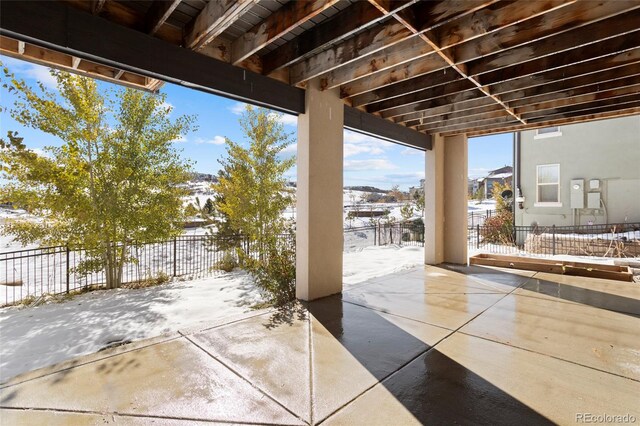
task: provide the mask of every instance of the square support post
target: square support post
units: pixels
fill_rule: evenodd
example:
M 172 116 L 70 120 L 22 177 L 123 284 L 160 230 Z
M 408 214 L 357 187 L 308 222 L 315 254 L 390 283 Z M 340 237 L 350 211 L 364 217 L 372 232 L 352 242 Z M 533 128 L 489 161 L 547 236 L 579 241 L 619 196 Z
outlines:
M 445 262 L 459 264 L 467 264 L 467 234 L 467 209 L 468 143 L 466 135 L 457 135 L 445 138 L 437 134 L 432 140 L 432 150 L 426 151 L 425 170 L 425 263 L 434 265 Z
M 343 138 L 344 106 L 337 90 L 320 91 L 318 80 L 311 80 L 306 88 L 305 113 L 298 116 L 297 193 L 296 266 L 296 298 L 308 301 L 342 292 L 343 214 Z

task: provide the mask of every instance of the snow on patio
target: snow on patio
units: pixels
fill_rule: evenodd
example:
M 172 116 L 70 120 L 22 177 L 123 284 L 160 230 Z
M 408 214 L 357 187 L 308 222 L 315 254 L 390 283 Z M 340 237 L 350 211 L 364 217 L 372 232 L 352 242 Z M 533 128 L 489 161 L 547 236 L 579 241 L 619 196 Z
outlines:
M 188 281 L 175 281 L 158 286 L 141 289 L 100 290 L 80 295 L 61 303 L 51 303 L 40 306 L 25 308 L 13 307 L 0 309 L 0 383 L 18 374 L 56 363 L 74 357 L 95 352 L 114 342 L 131 341 L 157 336 L 179 330 L 205 328 L 223 320 L 250 313 L 254 305 L 262 300 L 250 277 L 241 271 Z M 350 285 L 417 266 L 423 263 L 423 247 L 410 247 L 387 246 L 369 248 L 344 254 L 344 284 Z

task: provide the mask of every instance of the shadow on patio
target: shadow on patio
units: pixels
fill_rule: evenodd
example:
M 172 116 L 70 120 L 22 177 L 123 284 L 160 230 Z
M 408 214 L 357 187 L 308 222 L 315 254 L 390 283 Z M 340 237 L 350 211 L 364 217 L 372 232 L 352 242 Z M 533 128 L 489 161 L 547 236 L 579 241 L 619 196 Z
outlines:
M 3 423 L 54 423 L 111 421 L 142 424 L 153 420 L 177 424 L 201 421 L 283 424 L 408 424 L 412 423 L 515 424 L 574 423 L 580 413 L 639 416 L 637 398 L 640 391 L 637 333 L 640 323 L 640 289 L 636 284 L 476 267 L 443 267 L 423 267 L 377 279 L 346 289 L 343 295 L 322 299 L 283 316 L 268 313 L 193 333 L 136 343 L 75 360 L 61 366 L 18 376 L 0 391 Z

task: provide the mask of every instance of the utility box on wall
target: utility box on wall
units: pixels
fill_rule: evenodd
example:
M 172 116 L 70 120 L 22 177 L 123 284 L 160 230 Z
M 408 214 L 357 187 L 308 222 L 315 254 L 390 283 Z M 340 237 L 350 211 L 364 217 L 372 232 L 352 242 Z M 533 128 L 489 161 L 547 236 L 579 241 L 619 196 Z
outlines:
M 570 207 L 573 209 L 580 209 L 584 208 L 584 179 L 573 179 L 570 183 Z
M 600 193 L 598 192 L 589 192 L 588 195 L 588 199 L 587 204 L 589 209 L 600 209 Z

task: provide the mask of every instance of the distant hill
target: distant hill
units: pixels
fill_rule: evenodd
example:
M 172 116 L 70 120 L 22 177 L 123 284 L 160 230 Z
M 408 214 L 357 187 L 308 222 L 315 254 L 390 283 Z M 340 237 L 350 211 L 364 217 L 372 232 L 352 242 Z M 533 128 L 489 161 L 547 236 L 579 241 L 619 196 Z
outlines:
M 192 174 L 192 181 L 197 182 L 217 182 L 217 178 L 216 175 L 196 172 Z
M 345 186 L 344 188 L 345 190 L 358 191 L 374 193 L 386 194 L 390 192 L 389 191 L 370 186 Z

